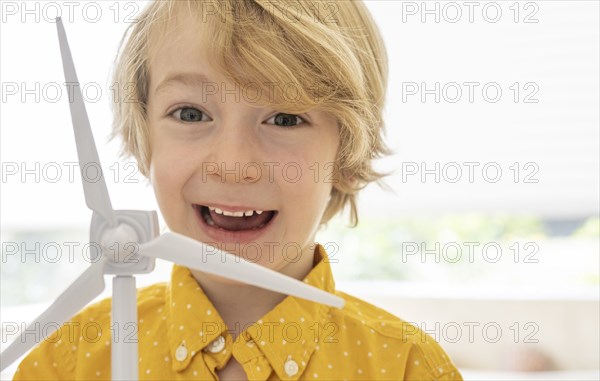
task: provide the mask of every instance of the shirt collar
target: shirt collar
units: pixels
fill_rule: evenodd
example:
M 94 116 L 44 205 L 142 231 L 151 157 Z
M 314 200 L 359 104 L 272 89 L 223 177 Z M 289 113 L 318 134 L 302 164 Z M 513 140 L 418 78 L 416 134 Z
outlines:
M 257 379 L 267 379 L 270 374 L 269 367 L 283 380 L 296 380 L 300 378 L 313 353 L 334 330 L 327 321 L 331 307 L 292 296 L 288 296 L 256 322 L 244 328 L 233 343 L 230 335 L 225 332 L 228 328 L 221 317 L 188 269 L 174 264 L 171 278 L 170 289 L 167 293 L 167 327 L 173 367 L 174 371 L 182 371 L 188 367 L 193 357 L 222 334 L 226 339 L 226 344 L 230 349 L 232 343 L 236 358 L 240 363 L 253 362 L 264 366 L 253 366 L 249 369 L 262 369 L 249 377 Z M 335 293 L 335 285 L 327 254 L 322 245 L 315 243 L 313 268 L 302 281 L 330 293 Z M 298 372 L 291 377 L 285 370 L 286 364 L 290 359 L 298 365 Z M 228 327 L 233 330 L 237 327 Z

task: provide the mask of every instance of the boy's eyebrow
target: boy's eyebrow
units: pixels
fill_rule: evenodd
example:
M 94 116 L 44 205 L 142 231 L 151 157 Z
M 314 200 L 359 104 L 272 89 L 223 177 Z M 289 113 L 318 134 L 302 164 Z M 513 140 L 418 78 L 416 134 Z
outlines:
M 205 83 L 210 82 L 207 76 L 201 73 L 175 73 L 168 76 L 156 87 L 155 94 L 157 94 L 162 91 L 169 86 L 175 83 L 180 83 L 187 86 L 194 87 L 201 87 Z

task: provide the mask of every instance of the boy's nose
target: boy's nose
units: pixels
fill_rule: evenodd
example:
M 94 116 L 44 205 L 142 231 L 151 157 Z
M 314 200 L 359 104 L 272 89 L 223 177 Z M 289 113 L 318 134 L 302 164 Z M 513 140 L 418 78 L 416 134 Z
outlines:
M 218 168 L 216 175 L 220 176 L 222 182 L 252 182 L 257 180 L 257 175 L 261 166 L 260 157 L 260 149 L 258 141 L 252 132 L 252 128 L 248 125 L 238 124 L 234 126 L 230 125 L 220 125 L 219 130 L 215 135 L 215 138 L 210 143 L 208 159 L 214 162 Z

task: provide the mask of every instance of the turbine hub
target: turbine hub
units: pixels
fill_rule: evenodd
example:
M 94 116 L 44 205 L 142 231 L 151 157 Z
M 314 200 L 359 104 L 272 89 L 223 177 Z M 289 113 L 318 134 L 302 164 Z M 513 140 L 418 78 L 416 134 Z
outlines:
M 134 228 L 127 224 L 121 223 L 115 228 L 107 229 L 102 235 L 101 242 L 101 246 L 103 254 L 110 261 L 118 263 L 135 263 L 140 260 L 137 254 L 139 246 L 139 238 Z

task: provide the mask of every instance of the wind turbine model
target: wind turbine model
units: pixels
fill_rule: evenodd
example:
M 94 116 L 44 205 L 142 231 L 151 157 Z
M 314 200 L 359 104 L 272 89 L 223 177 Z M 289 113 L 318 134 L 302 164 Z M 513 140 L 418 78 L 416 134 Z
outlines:
M 91 182 L 82 175 L 86 204 L 93 212 L 90 231 L 90 242 L 98 243 L 102 250 L 96 253 L 89 268 L 66 289 L 49 308 L 30 324 L 21 334 L 0 356 L 1 371 L 37 344 L 35 338 L 25 334 L 31 327 L 63 324 L 105 289 L 103 275 L 108 274 L 114 275 L 113 284 L 111 323 L 118 327 L 112 341 L 112 380 L 138 380 L 138 365 L 137 328 L 131 341 L 116 340 L 115 337 L 131 336 L 130 330 L 126 331 L 127 323 L 137 324 L 137 309 L 135 279 L 132 274 L 150 273 L 154 268 L 155 259 L 158 258 L 201 271 L 263 288 L 340 308 L 344 305 L 343 299 L 292 278 L 247 261 L 185 236 L 173 233 L 158 234 L 158 219 L 155 211 L 113 210 L 104 177 L 100 176 L 100 181 Z M 77 83 L 70 106 L 80 167 L 82 169 L 94 164 L 101 171 L 97 152 L 62 21 L 59 16 L 56 21 L 66 83 Z M 44 330 L 42 339 L 49 337 L 54 331 Z M 115 244 L 119 248 L 114 254 Z

